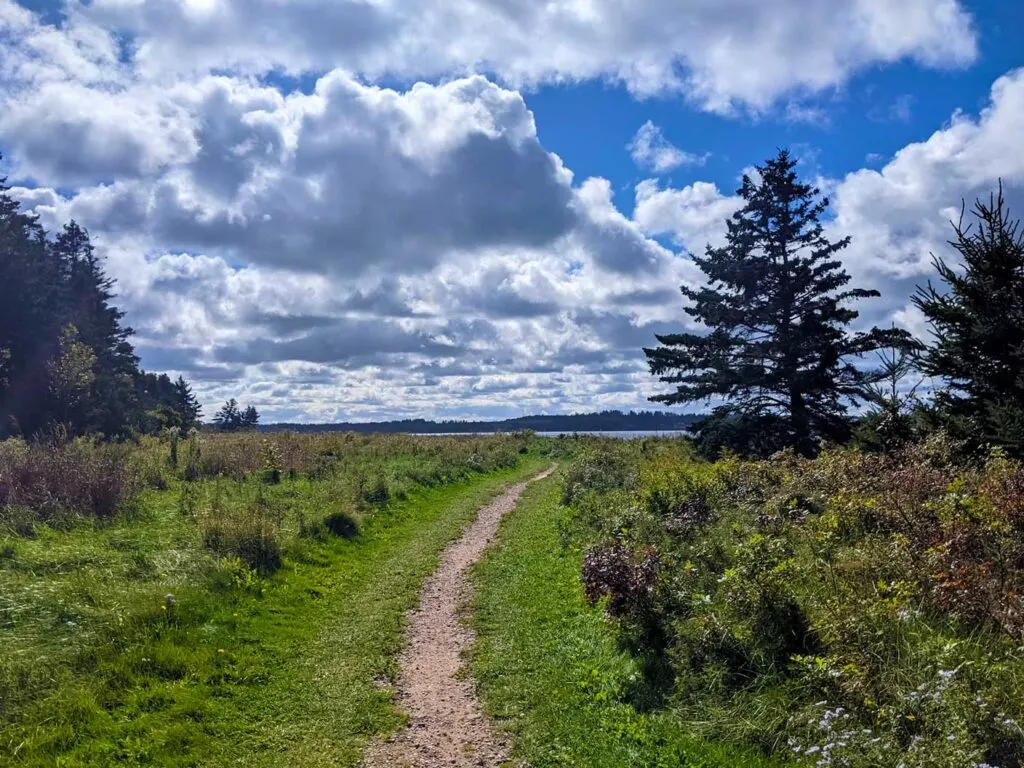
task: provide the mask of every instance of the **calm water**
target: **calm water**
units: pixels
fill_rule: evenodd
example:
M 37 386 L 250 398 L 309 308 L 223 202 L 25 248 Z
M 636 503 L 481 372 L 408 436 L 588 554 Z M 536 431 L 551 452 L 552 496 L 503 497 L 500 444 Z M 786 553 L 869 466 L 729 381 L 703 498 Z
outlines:
M 592 431 L 580 430 L 578 431 L 541 431 L 534 434 L 544 437 L 554 437 L 578 435 L 607 437 L 621 439 L 638 439 L 652 437 L 679 437 L 689 435 L 685 430 L 641 431 Z M 483 436 L 503 433 L 489 432 L 439 432 L 435 433 L 410 433 L 416 436 L 428 437 L 433 436 Z

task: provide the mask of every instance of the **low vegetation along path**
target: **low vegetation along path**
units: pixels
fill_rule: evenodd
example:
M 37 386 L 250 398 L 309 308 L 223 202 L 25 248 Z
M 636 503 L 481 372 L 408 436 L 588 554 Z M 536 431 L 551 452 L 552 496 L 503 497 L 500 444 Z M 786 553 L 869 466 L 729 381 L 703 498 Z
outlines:
M 469 570 L 482 556 L 497 534 L 502 517 L 513 509 L 527 483 L 519 483 L 509 487 L 503 494 L 481 509 L 477 517 L 460 538 L 445 549 L 438 568 L 426 583 L 421 593 L 419 607 L 409 615 L 408 646 L 401 656 L 398 683 L 398 706 L 410 719 L 408 726 L 386 742 L 378 742 L 367 749 L 364 768 L 426 768 L 440 766 L 498 766 L 509 760 L 509 748 L 506 740 L 497 734 L 483 712 L 471 678 L 463 673 L 463 655 L 473 645 L 473 631 L 459 620 L 460 609 L 469 599 Z M 553 467 L 534 477 L 530 482 L 545 478 L 552 473 Z

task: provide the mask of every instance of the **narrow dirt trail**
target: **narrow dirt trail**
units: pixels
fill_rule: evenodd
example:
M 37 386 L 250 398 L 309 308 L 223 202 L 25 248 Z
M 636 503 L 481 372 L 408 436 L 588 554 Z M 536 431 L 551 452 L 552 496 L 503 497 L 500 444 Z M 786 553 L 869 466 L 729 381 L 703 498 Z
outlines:
M 372 744 L 368 749 L 363 762 L 364 768 L 434 768 L 442 766 L 455 766 L 496 768 L 509 760 L 509 746 L 484 715 L 472 681 L 465 675 L 463 654 L 471 647 L 475 636 L 472 630 L 459 621 L 459 609 L 470 597 L 469 570 L 482 556 L 497 534 L 502 517 L 513 509 L 527 482 L 511 486 L 500 496 L 480 510 L 476 519 L 465 531 L 460 539 L 449 545 L 442 554 L 439 567 L 426 583 L 421 593 L 419 607 L 410 614 L 408 625 L 408 646 L 401 656 L 397 704 L 409 717 L 409 725 L 389 740 Z M 534 477 L 530 482 L 542 479 L 551 474 L 553 468 Z

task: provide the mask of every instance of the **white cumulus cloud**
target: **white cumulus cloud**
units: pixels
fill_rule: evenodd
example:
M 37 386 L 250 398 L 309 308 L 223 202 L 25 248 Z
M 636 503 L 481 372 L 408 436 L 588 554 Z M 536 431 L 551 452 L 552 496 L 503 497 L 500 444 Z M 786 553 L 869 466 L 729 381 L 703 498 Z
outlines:
M 669 142 L 664 136 L 662 130 L 651 121 L 647 121 L 637 132 L 627 147 L 634 162 L 641 168 L 657 173 L 665 173 L 684 165 L 703 165 L 708 155 L 699 155 L 683 151 Z

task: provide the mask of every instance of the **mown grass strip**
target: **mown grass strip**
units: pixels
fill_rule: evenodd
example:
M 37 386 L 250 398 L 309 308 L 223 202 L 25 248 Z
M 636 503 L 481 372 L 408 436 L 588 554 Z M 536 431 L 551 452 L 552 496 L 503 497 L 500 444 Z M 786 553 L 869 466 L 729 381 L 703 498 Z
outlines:
M 559 504 L 559 475 L 528 487 L 514 512 L 505 518 L 498 543 L 476 568 L 477 595 L 474 605 L 474 625 L 478 634 L 472 664 L 488 712 L 514 735 L 514 755 L 535 768 L 551 766 L 585 766 L 592 768 L 711 766 L 766 766 L 772 764 L 760 756 L 693 739 L 670 713 L 640 713 L 627 701 L 629 689 L 641 679 L 637 662 L 620 649 L 600 611 L 587 605 L 579 579 L 581 554 L 562 547 L 557 522 L 564 513 Z
M 194 588 L 180 591 L 170 620 L 154 607 L 154 616 L 126 646 L 90 649 L 74 688 L 62 688 L 28 711 L 0 741 L 0 764 L 23 766 L 149 765 L 162 766 L 355 766 L 362 746 L 372 737 L 396 729 L 401 719 L 380 683 L 394 672 L 395 657 L 402 644 L 404 614 L 415 602 L 421 583 L 435 569 L 441 549 L 460 534 L 477 509 L 510 483 L 532 475 L 544 460 L 526 455 L 517 468 L 418 493 L 371 516 L 359 536 L 351 540 L 335 538 L 306 549 L 250 592 L 244 585 L 222 591 Z

